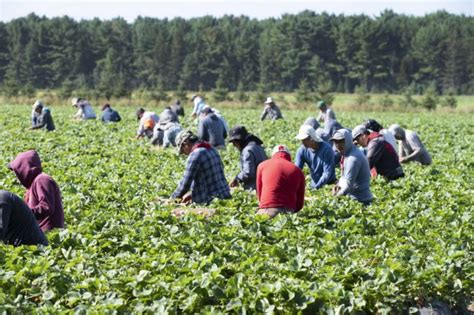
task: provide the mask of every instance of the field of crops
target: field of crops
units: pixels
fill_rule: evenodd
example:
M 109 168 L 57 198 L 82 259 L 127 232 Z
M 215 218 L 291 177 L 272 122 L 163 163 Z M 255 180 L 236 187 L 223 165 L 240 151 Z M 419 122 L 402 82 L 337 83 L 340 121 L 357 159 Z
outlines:
M 31 105 L 5 105 L 0 107 L 0 187 L 23 196 L 24 190 L 5 165 L 20 152 L 34 148 L 40 153 L 45 171 L 54 177 L 62 189 L 66 228 L 48 233 L 50 246 L 42 248 L 0 246 L 0 312 L 47 313 L 64 311 L 176 313 L 253 313 L 257 312 L 296 313 L 398 313 L 412 311 L 424 301 L 443 301 L 459 312 L 466 310 L 474 295 L 474 207 L 474 136 L 474 120 L 472 115 L 428 113 L 344 113 L 335 111 L 344 126 L 353 127 L 370 116 L 385 124 L 398 123 L 418 132 L 435 162 L 427 168 L 413 163 L 405 167 L 406 178 L 388 184 L 379 178 L 371 183 L 376 199 L 374 204 L 366 208 L 348 199 L 332 199 L 329 186 L 319 191 L 308 191 L 304 209 L 296 215 L 279 216 L 270 221 L 253 215 L 258 204 L 254 195 L 239 189 L 232 192 L 233 199 L 211 203 L 217 211 L 215 216 L 207 219 L 197 216 L 173 217 L 170 213 L 174 206 L 163 204 L 159 199 L 168 197 L 176 187 L 184 169 L 185 157 L 177 155 L 174 149 L 156 150 L 148 142 L 133 140 L 137 125 L 132 107 L 118 107 L 124 121 L 116 125 L 103 125 L 99 121 L 75 122 L 70 119 L 74 109 L 67 107 L 52 107 L 57 132 L 28 131 Z M 275 144 L 287 144 L 294 154 L 299 144 L 294 138 L 301 123 L 316 112 L 283 109 L 284 121 L 259 123 L 260 110 L 226 109 L 221 110 L 231 126 L 241 123 L 263 139 L 268 154 Z M 238 171 L 238 152 L 230 146 L 222 153 L 227 179 L 232 179 Z M 183 124 L 196 129 L 189 119 Z M 161 108 L 149 108 L 159 113 Z

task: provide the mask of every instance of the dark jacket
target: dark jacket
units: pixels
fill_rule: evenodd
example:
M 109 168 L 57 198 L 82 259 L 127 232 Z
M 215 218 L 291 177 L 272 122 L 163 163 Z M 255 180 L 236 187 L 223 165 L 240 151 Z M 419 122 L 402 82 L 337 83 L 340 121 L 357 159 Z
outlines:
M 32 121 L 32 125 L 33 124 L 31 129 L 40 129 L 45 127 L 47 131 L 51 131 L 55 130 L 55 127 L 51 113 L 49 109 L 49 108 L 44 107 L 46 108 L 43 108 L 41 113 L 36 119 Z
M 4 243 L 16 246 L 23 245 L 36 245 L 40 244 L 44 245 L 48 245 L 48 242 L 44 234 L 41 230 L 33 214 L 24 201 L 14 194 L 4 190 L 0 190 L 0 238 Z
M 179 116 L 183 116 L 184 118 L 185 114 L 184 109 L 180 104 L 176 104 L 176 103 L 171 106 L 171 110 L 177 115 Z
M 104 122 L 117 122 L 121 121 L 121 118 L 118 112 L 108 107 L 102 113 L 102 115 L 101 120 Z
M 54 228 L 64 228 L 64 215 L 61 195 L 57 183 L 48 175 L 42 172 L 41 161 L 36 151 L 31 150 L 22 153 L 17 156 L 14 161 L 9 164 L 10 167 L 15 173 L 22 184 L 27 189 L 25 197 L 25 201 L 35 216 L 42 231 L 48 231 Z
M 214 147 L 221 146 L 225 146 L 225 138 L 227 137 L 227 133 L 223 122 L 218 116 L 213 113 L 210 113 L 199 122 L 197 136 L 203 141 L 210 143 Z
M 274 120 L 281 119 L 283 118 L 281 112 L 280 108 L 276 105 L 272 105 L 274 106 L 265 106 L 265 107 L 261 115 L 260 120 L 262 121 L 266 118 L 267 118 L 273 121 Z
M 267 159 L 267 157 L 264 148 L 261 146 L 263 143 L 259 138 L 251 134 L 249 134 L 246 139 L 246 143 L 245 143 L 240 155 L 240 159 L 239 163 L 240 169 L 240 173 L 235 177 L 238 182 L 243 184 L 244 189 L 249 190 L 256 190 L 256 178 L 257 168 L 259 164 Z
M 378 174 L 383 176 L 389 180 L 394 180 L 400 177 L 404 176 L 403 170 L 399 162 L 398 156 L 394 149 L 380 134 L 376 132 L 372 132 L 369 136 L 369 140 L 367 148 L 367 157 L 369 164 L 370 168 L 375 168 Z

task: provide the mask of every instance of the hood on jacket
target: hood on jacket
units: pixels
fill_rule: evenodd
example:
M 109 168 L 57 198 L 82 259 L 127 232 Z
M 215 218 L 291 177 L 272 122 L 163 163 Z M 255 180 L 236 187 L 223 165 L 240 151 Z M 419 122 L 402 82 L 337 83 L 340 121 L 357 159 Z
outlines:
M 397 124 L 394 124 L 389 127 L 389 131 L 397 138 L 405 139 L 405 131 L 401 126 Z
M 338 129 L 330 140 L 332 141 L 335 140 L 340 140 L 344 139 L 344 150 L 343 155 L 346 157 L 354 145 L 353 143 L 352 134 L 350 130 L 346 129 L 342 128 L 344 129 Z
M 19 154 L 12 162 L 8 165 L 10 169 L 14 171 L 19 180 L 25 188 L 29 188 L 33 182 L 36 177 L 42 172 L 41 161 L 37 151 L 31 150 Z

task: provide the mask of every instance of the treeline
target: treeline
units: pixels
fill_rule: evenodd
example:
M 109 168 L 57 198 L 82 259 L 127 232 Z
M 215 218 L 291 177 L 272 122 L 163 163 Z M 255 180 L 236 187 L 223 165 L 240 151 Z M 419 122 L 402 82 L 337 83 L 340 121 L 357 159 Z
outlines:
M 297 15 L 285 15 L 277 19 L 256 20 L 244 16 L 206 17 L 190 19 L 175 18 L 171 20 L 139 17 L 131 25 L 121 18 L 105 21 L 97 19 L 76 21 L 68 17 L 50 19 L 32 14 L 0 25 L 0 88 L 7 95 L 29 94 L 36 89 L 58 89 L 66 96 L 73 91 L 93 90 L 107 97 L 129 95 L 135 89 L 161 91 L 210 90 L 217 89 L 244 91 L 290 91 L 323 87 L 332 91 L 353 93 L 357 88 L 372 92 L 403 92 L 409 89 L 411 93 L 420 94 L 429 88 L 440 94 L 474 94 L 474 18 L 439 12 L 421 17 L 406 16 L 387 11 L 374 18 L 363 15 L 351 16 L 321 14 L 305 11 Z

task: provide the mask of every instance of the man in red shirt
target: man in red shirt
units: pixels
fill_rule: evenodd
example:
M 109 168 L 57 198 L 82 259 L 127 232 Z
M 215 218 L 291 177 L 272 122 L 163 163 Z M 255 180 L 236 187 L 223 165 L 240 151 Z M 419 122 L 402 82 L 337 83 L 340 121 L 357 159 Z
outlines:
M 257 169 L 257 196 L 259 200 L 259 209 L 257 214 L 263 214 L 267 215 L 271 218 L 280 213 L 295 213 L 302 209 L 304 205 L 305 181 L 305 177 L 302 171 L 291 162 L 291 156 L 286 146 L 278 145 L 273 150 L 272 158 L 260 163 Z

